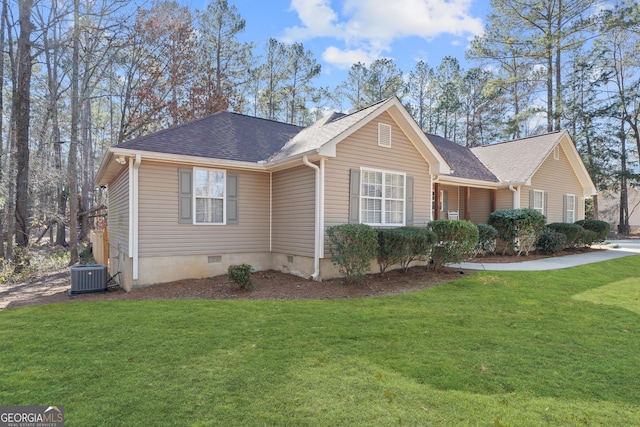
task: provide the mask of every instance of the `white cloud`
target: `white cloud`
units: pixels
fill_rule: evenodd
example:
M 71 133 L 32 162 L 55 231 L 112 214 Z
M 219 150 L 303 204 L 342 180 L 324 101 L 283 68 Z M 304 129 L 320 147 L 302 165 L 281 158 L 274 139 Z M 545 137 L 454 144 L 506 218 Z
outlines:
M 322 56 L 323 60 L 341 69 L 347 69 L 357 62 L 361 62 L 365 64 L 371 64 L 377 57 L 377 55 L 373 56 L 370 52 L 360 49 L 340 49 L 334 46 L 330 46 L 323 52 Z
M 326 50 L 324 56 L 326 61 L 333 63 L 329 58 L 335 58 L 337 66 L 349 57 L 366 57 L 368 62 L 389 51 L 394 40 L 415 36 L 430 39 L 446 34 L 467 38 L 482 33 L 482 20 L 470 15 L 471 0 L 344 0 L 341 10 L 337 11 L 332 7 L 330 0 L 292 0 L 291 7 L 298 15 L 302 25 L 285 29 L 285 39 L 289 41 L 301 41 L 321 37 L 332 38 L 344 43 L 344 48 L 333 47 Z

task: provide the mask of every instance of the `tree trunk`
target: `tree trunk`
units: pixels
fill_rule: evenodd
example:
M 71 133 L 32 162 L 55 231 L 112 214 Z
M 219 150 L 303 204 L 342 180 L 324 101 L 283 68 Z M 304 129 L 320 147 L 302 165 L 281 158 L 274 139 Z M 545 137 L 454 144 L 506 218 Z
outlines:
M 624 117 L 621 121 L 620 139 L 621 137 L 621 163 L 620 186 L 620 200 L 619 219 L 618 232 L 622 235 L 629 235 L 629 229 L 628 200 L 627 181 L 626 148 L 626 138 L 624 126 Z
M 20 34 L 17 42 L 18 74 L 16 97 L 14 101 L 15 105 L 16 155 L 16 166 L 17 170 L 16 181 L 16 207 L 15 211 L 16 225 L 16 245 L 21 248 L 27 248 L 29 241 L 29 137 L 30 113 L 30 87 L 32 67 L 31 46 L 30 40 L 32 25 L 30 21 L 32 8 L 32 0 L 25 0 L 19 3 Z M 22 263 L 18 262 L 15 268 L 19 270 Z
M 5 38 L 7 7 L 7 0 L 2 0 L 2 14 L 0 18 L 0 46 L 5 46 Z M 0 258 L 5 258 L 5 233 L 4 224 L 5 220 L 4 211 L 0 209 Z M 5 177 L 3 171 L 5 170 L 5 166 L 3 133 L 0 130 L 0 187 Z M 4 77 L 5 57 L 4 54 L 0 56 L 0 88 L 4 88 Z M 3 91 L 0 90 L 0 129 L 3 129 L 4 107 L 4 100 Z
M 78 251 L 78 232 L 77 228 L 78 222 L 78 199 L 77 176 L 77 155 L 78 133 L 79 109 L 79 21 L 79 0 L 74 0 L 74 23 L 72 49 L 71 93 L 71 119 L 70 140 L 69 159 L 68 163 L 69 167 L 69 219 L 70 241 L 70 265 L 79 262 Z
M 84 212 L 88 211 L 90 204 L 90 186 L 92 186 L 91 177 L 91 164 L 90 160 L 91 154 L 91 135 L 90 131 L 91 121 L 91 106 L 90 99 L 85 96 L 82 101 L 81 140 L 81 158 L 82 168 L 80 211 Z M 79 218 L 80 222 L 80 234 L 79 241 L 85 241 L 88 239 L 89 229 L 89 219 L 87 215 L 83 215 Z

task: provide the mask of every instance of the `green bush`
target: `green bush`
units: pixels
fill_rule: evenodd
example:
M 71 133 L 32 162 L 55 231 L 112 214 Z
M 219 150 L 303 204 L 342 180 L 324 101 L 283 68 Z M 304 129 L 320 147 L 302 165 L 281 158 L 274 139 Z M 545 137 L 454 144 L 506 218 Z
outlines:
M 469 221 L 463 220 L 433 220 L 427 226 L 435 235 L 436 242 L 433 250 L 432 261 L 432 269 L 439 270 L 447 263 L 454 263 L 463 261 L 470 258 L 474 255 L 476 246 L 478 242 L 478 229 L 474 224 Z
M 590 248 L 595 242 L 600 241 L 598 233 L 594 231 L 585 229 L 580 239 L 576 243 L 576 247 L 586 248 Z
M 478 232 L 478 243 L 476 247 L 476 255 L 486 255 L 495 253 L 496 248 L 497 230 L 493 226 L 486 224 L 477 224 Z
M 238 265 L 230 265 L 228 268 L 228 277 L 230 281 L 238 285 L 242 289 L 253 289 L 254 285 L 251 279 L 251 274 L 254 270 L 252 266 L 247 264 L 242 264 Z
M 538 237 L 535 243 L 537 250 L 543 253 L 548 254 L 553 254 L 561 251 L 565 244 L 566 240 L 566 235 L 560 232 L 555 231 L 549 228 L 541 234 Z
M 377 259 L 381 273 L 384 273 L 389 266 L 398 264 L 405 270 L 408 268 L 411 262 L 428 259 L 431 253 L 435 239 L 434 234 L 427 229 L 422 227 L 400 227 L 402 228 L 384 229 L 378 229 L 378 250 Z
M 434 245 L 436 241 L 436 237 L 434 233 L 425 227 L 411 227 L 407 226 L 398 229 L 400 233 L 405 236 L 406 246 L 405 256 L 401 260 L 400 265 L 406 270 L 411 262 L 416 261 L 425 261 L 431 256 Z
M 389 229 L 378 229 L 378 250 L 376 258 L 380 268 L 380 272 L 384 273 L 388 267 L 396 264 L 400 264 L 408 249 L 405 234 L 401 232 L 398 228 L 393 228 Z
M 598 220 L 589 219 L 585 220 L 580 220 L 575 223 L 581 226 L 586 230 L 596 233 L 596 237 L 594 242 L 602 242 L 606 240 L 611 230 L 610 224 L 607 222 Z
M 547 225 L 547 228 L 562 234 L 566 237 L 563 249 L 566 248 L 580 247 L 585 237 L 586 230 L 578 224 L 573 223 L 552 223 Z
M 352 283 L 362 279 L 365 273 L 369 271 L 371 261 L 375 258 L 378 251 L 378 234 L 376 229 L 364 224 L 344 224 L 326 228 L 326 235 L 330 244 L 331 260 L 333 264 L 337 266 L 341 275 L 344 276 L 347 282 Z
M 543 232 L 546 221 L 546 217 L 534 209 L 526 208 L 521 209 L 499 210 L 491 213 L 489 217 L 489 224 L 493 226 L 497 231 L 497 236 L 502 244 L 502 253 L 523 254 L 527 255 L 534 245 L 538 235 Z

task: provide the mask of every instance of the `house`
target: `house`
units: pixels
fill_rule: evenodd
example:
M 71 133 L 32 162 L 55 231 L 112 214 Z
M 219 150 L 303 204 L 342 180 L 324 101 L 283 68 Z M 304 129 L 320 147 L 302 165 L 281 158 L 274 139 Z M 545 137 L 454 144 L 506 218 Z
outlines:
M 338 276 L 325 241 L 325 228 L 333 225 L 359 222 L 382 227 L 409 225 L 421 226 L 436 218 L 468 219 L 476 223 L 485 223 L 491 210 L 530 206 L 546 214 L 550 221 L 573 221 L 584 217 L 584 199 L 596 191 L 567 132 L 559 132 L 470 150 L 439 137 L 425 134 L 395 96 L 348 115 L 334 113 L 305 128 L 223 111 L 204 118 L 124 142 L 108 150 L 97 173 L 96 184 L 108 187 L 109 202 L 108 227 L 111 272 L 121 271 L 125 290 L 156 283 L 225 274 L 229 265 L 246 263 L 258 270 L 274 269 L 320 280 Z
M 620 223 L 620 205 L 621 191 L 613 189 L 609 189 L 598 192 L 598 204 L 599 218 L 604 221 L 608 222 L 611 226 L 611 231 L 618 231 L 618 227 Z M 627 184 L 627 189 L 628 223 L 631 231 L 640 229 L 640 185 L 636 183 Z

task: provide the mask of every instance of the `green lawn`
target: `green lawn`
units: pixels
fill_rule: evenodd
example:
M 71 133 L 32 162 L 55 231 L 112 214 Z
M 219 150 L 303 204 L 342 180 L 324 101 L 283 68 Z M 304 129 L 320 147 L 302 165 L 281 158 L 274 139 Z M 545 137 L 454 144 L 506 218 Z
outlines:
M 406 295 L 385 298 L 327 301 L 112 301 L 47 305 L 0 312 L 0 405 L 65 405 L 66 426 L 223 426 L 246 425 L 339 426 L 343 425 L 526 426 L 640 425 L 640 257 L 631 257 L 603 263 L 552 272 L 482 272 L 447 284 Z

